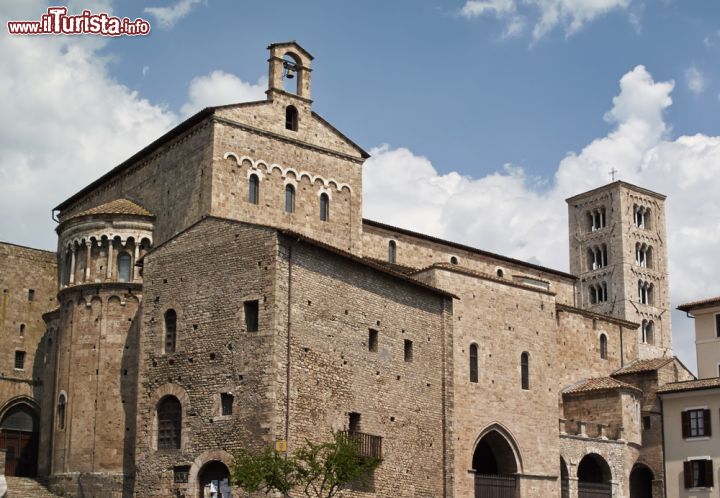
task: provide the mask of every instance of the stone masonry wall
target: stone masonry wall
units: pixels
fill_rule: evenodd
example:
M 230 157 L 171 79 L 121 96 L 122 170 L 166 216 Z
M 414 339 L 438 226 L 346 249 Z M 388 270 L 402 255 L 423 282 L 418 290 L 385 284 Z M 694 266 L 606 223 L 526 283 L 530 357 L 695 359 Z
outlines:
M 524 265 L 520 262 L 516 263 L 488 255 L 484 255 L 383 228 L 365 223 L 363 230 L 363 256 L 384 261 L 388 261 L 388 244 L 391 239 L 396 242 L 396 260 L 397 264 L 419 269 L 425 268 L 435 263 L 449 263 L 452 257 L 457 257 L 458 265 L 470 270 L 497 277 L 498 269 L 503 272 L 502 278 L 512 282 L 515 277 L 530 277 L 548 285 L 550 291 L 557 294 L 557 301 L 563 304 L 574 306 L 573 278 Z
M 181 135 L 141 158 L 121 173 L 86 194 L 60 213 L 61 220 L 90 208 L 121 198 L 126 198 L 142 206 L 156 216 L 153 244 L 158 245 L 210 212 L 211 182 L 212 136 L 213 130 L 209 120 L 205 120 Z M 109 169 L 112 165 L 104 165 Z
M 221 121 L 214 125 L 213 178 L 212 215 L 294 230 L 344 250 L 360 254 L 362 241 L 362 157 L 359 151 L 313 114 L 308 102 L 276 93 L 273 100 L 251 105 L 240 105 L 216 110 Z M 285 107 L 293 104 L 299 111 L 298 131 L 284 129 Z M 252 171 L 260 178 L 259 201 L 257 205 L 248 202 L 249 176 Z M 295 187 L 295 210 L 292 214 L 285 211 L 285 187 L 288 183 Z M 320 221 L 320 193 L 326 193 L 330 200 L 328 221 Z
M 195 477 L 204 464 L 220 455 L 230 462 L 230 455 L 243 448 L 258 448 L 270 443 L 274 437 L 277 375 L 274 366 L 275 347 L 277 313 L 274 293 L 275 265 L 277 239 L 273 230 L 210 218 L 195 225 L 172 241 L 149 253 L 144 260 L 143 278 L 145 299 L 142 312 L 139 391 L 136 447 L 137 463 L 136 496 L 151 497 L 174 497 L 176 491 L 194 497 L 196 481 L 173 483 L 174 466 L 192 466 Z M 156 410 L 159 401 L 168 394 L 177 397 L 182 405 L 182 437 L 180 450 L 158 450 Z M 164 353 L 164 314 L 169 308 L 177 312 L 177 343 L 175 353 Z M 256 333 L 246 329 L 243 302 L 259 300 L 259 329 Z M 223 392 L 234 396 L 232 416 L 221 416 L 220 397 Z
M 348 430 L 350 412 L 360 414 L 360 432 L 382 437 L 383 464 L 375 471 L 371 493 L 356 491 L 348 496 L 436 497 L 452 495 L 450 468 L 453 452 L 449 436 L 452 407 L 447 405 L 452 383 L 451 348 L 451 298 L 406 282 L 311 245 L 284 238 L 281 269 L 278 273 L 277 329 L 278 349 L 283 350 L 287 344 L 287 311 L 290 306 L 290 356 L 289 451 L 297 449 L 306 439 L 328 440 L 331 430 Z M 284 437 L 282 392 L 287 365 L 280 356 L 278 371 L 278 438 Z M 369 351 L 369 329 L 378 331 L 377 351 Z M 405 357 L 406 340 L 412 342 L 412 358 Z M 292 276 L 290 289 L 286 281 L 290 271 Z

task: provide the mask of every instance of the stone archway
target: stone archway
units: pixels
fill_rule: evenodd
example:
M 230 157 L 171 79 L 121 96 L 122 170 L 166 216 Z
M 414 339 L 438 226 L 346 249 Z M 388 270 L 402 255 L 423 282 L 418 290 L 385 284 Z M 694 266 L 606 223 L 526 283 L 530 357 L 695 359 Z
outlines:
M 0 447 L 6 451 L 5 475 L 12 476 L 33 477 L 37 475 L 39 440 L 39 424 L 37 411 L 35 407 L 26 401 L 19 401 L 11 405 L 3 411 L 0 420 Z
M 610 498 L 612 495 L 611 472 L 610 468 L 605 459 L 594 453 L 585 456 L 580 462 L 577 469 L 578 485 L 578 498 Z
M 561 455 L 560 460 L 560 465 L 561 487 L 561 498 L 569 498 L 570 495 L 569 490 L 569 475 L 568 468 L 565 461 Z
M 486 432 L 479 440 L 473 453 L 472 468 L 475 473 L 475 498 L 515 498 L 517 491 L 516 475 L 519 470 L 517 454 L 512 444 L 503 433 L 495 428 Z
M 633 469 L 630 475 L 630 498 L 652 498 L 652 483 L 654 479 L 653 473 L 646 465 L 640 464 L 636 464 Z
M 204 465 L 198 473 L 198 498 L 232 498 L 232 492 L 230 480 L 230 473 L 228 467 L 222 462 L 218 460 L 211 460 Z

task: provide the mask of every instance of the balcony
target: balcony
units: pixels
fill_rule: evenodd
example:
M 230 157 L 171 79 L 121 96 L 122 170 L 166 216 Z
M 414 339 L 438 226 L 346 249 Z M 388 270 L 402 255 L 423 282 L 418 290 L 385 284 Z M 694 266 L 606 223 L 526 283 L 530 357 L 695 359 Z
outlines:
M 344 438 L 344 440 L 353 442 L 357 449 L 358 455 L 363 458 L 368 458 L 380 460 L 382 459 L 382 437 L 355 431 L 340 431 L 340 435 Z

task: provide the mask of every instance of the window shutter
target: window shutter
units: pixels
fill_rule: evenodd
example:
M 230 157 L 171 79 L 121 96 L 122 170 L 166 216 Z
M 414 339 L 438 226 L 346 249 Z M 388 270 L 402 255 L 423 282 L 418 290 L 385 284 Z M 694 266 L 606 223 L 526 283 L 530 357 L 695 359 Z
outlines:
M 690 427 L 689 412 L 685 411 L 683 411 L 682 413 L 681 411 L 682 429 L 682 437 L 684 438 L 688 438 L 690 434 Z
M 683 462 L 684 484 L 685 488 L 688 489 L 693 487 L 692 463 L 692 462 L 688 461 Z
M 703 410 L 704 428 L 704 435 L 708 437 L 712 435 L 711 428 L 711 412 L 708 408 L 707 410 Z
M 705 487 L 713 487 L 714 483 L 713 474 L 713 469 L 712 460 L 706 460 L 705 463 Z

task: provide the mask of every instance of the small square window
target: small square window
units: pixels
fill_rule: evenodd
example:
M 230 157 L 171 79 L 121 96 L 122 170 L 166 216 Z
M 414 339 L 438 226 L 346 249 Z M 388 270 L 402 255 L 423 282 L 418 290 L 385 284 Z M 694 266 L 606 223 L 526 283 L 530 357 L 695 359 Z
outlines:
M 647 430 L 651 429 L 651 417 L 649 416 L 643 416 L 642 419 L 642 424 L 643 430 Z
M 29 289 L 28 292 L 28 301 L 33 301 L 34 299 L 35 294 L 35 290 L 33 289 Z
M 252 301 L 248 301 L 244 303 L 245 322 L 247 331 L 250 332 L 254 332 L 258 331 L 259 327 L 259 301 L 256 300 Z
M 410 340 L 405 339 L 404 344 L 404 361 L 407 362 L 412 362 L 413 360 L 413 342 Z
M 15 360 L 14 365 L 15 369 L 19 369 L 20 370 L 24 369 L 25 358 L 26 354 L 24 351 L 16 351 L 15 354 Z
M 175 483 L 188 483 L 188 479 L 190 470 L 190 466 L 177 466 L 173 468 L 174 480 Z
M 221 393 L 221 415 L 226 416 L 232 415 L 233 408 L 233 404 L 234 396 L 228 393 Z
M 368 340 L 368 350 L 371 352 L 377 352 L 378 348 L 378 331 L 373 329 L 369 329 Z

